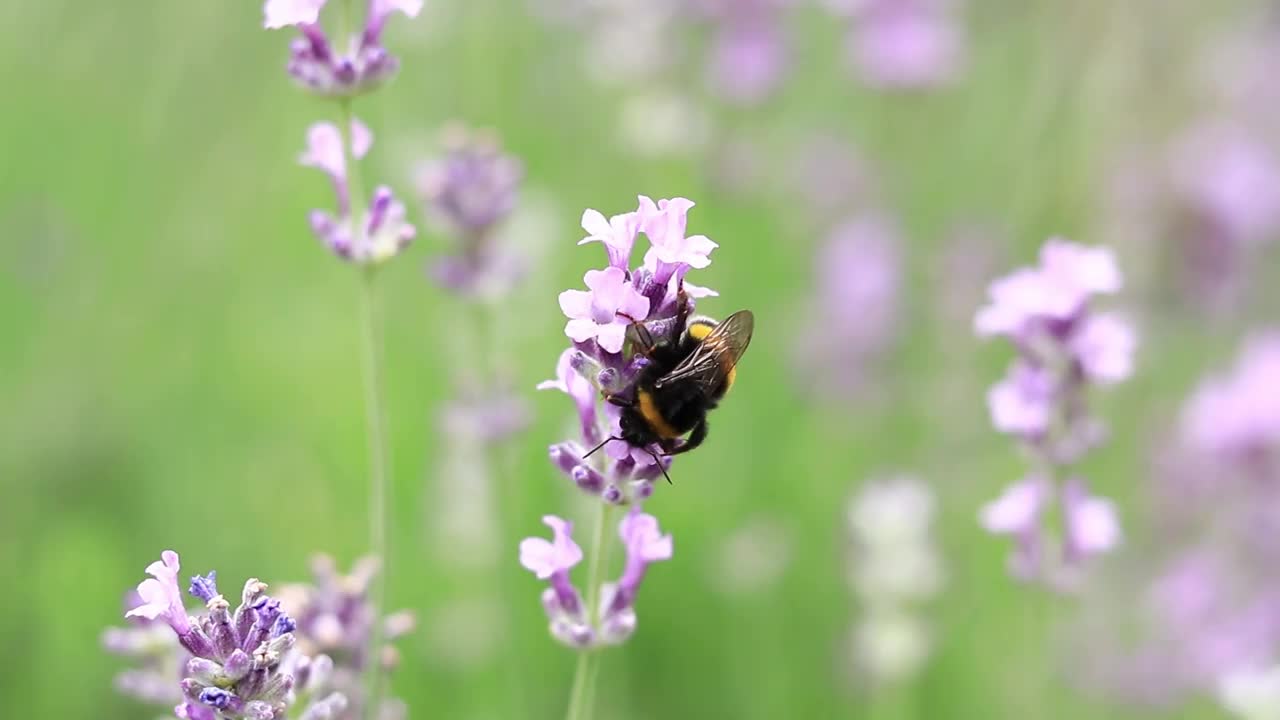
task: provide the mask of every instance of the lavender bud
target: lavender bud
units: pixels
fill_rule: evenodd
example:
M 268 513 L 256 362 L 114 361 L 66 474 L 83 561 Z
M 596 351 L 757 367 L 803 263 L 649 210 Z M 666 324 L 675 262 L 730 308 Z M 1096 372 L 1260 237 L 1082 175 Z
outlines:
M 240 649 L 236 649 L 229 656 L 223 666 L 223 673 L 233 682 L 238 681 L 244 677 L 252 667 L 252 661 L 249 655 Z
M 556 639 L 567 646 L 577 649 L 584 649 L 590 647 L 594 644 L 594 632 L 590 627 L 582 623 L 572 622 L 566 619 L 557 619 L 550 624 L 550 632 Z
M 275 708 L 269 703 L 255 700 L 246 704 L 244 710 L 244 716 L 249 720 L 275 720 L 280 717 L 277 713 Z
M 615 505 L 622 505 L 625 498 L 622 491 L 616 485 L 610 484 L 602 491 L 602 500 L 607 503 Z
M 235 699 L 234 695 L 220 688 L 214 687 L 205 687 L 200 692 L 198 698 L 199 702 L 217 709 L 229 709 Z
M 339 716 L 348 706 L 348 699 L 341 693 L 335 692 L 314 703 L 300 716 L 300 720 L 330 720 Z
M 216 571 L 210 571 L 206 578 L 199 575 L 192 577 L 188 592 L 206 603 L 210 602 L 213 598 L 219 594 L 216 585 Z
M 187 674 L 204 684 L 213 684 L 216 678 L 223 674 L 223 666 L 216 662 L 205 658 L 190 658 L 186 665 L 186 670 Z
M 587 465 L 578 465 L 572 469 L 570 475 L 577 486 L 583 490 L 593 494 L 600 494 L 604 485 L 604 479 L 603 475 L 593 468 Z
M 207 605 L 210 623 L 211 637 L 215 654 L 218 659 L 225 659 L 237 648 L 237 636 L 229 611 L 229 603 L 220 595 L 211 599 Z

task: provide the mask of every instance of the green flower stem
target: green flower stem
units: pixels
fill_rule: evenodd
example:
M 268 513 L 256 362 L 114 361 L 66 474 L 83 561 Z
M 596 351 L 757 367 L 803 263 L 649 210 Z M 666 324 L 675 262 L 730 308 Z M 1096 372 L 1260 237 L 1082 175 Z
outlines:
M 599 648 L 590 648 L 579 652 L 566 720 L 589 720 L 599 664 Z M 587 592 L 587 616 L 589 624 L 598 630 L 600 595 L 600 588 L 606 551 L 605 534 L 613 508 L 611 504 L 602 502 L 593 538 L 589 568 Z
M 362 267 L 360 291 L 361 352 L 367 428 L 370 482 L 369 525 L 371 551 L 380 561 L 382 567 L 371 582 L 369 602 L 374 617 L 365 654 L 365 719 L 375 720 L 378 716 L 383 687 L 381 661 L 383 638 L 382 622 L 386 583 L 389 572 L 387 506 L 389 454 L 381 357 L 382 336 L 376 289 L 376 266 Z M 352 151 L 352 124 L 354 117 L 350 98 L 339 101 L 341 112 L 340 132 L 347 178 L 353 244 L 358 247 L 364 244 L 365 220 L 364 198 L 360 171 Z

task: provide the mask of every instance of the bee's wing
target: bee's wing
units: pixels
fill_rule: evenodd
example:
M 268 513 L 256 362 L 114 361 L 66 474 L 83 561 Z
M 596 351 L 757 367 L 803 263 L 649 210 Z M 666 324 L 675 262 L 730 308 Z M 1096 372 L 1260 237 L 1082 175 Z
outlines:
M 745 352 L 751 340 L 754 326 L 754 316 L 750 310 L 740 310 L 715 326 L 711 331 L 696 347 L 693 352 L 670 372 L 657 380 L 655 384 L 659 388 L 681 380 L 693 380 L 707 396 L 713 395 L 724 383 L 728 375 Z

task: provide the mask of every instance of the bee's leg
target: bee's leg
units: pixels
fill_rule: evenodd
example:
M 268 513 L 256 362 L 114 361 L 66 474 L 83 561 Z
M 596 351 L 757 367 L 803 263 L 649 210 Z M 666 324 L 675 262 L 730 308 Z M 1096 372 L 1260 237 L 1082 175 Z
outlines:
M 689 298 L 683 287 L 683 278 L 679 278 L 677 288 L 676 311 L 676 322 L 672 332 L 677 337 L 684 332 L 690 312 L 689 305 Z
M 651 355 L 656 345 L 652 334 L 643 322 L 623 312 L 617 312 L 616 317 L 622 317 L 630 322 L 629 331 L 635 332 L 635 341 L 641 346 L 636 349 L 640 354 L 647 358 Z
M 604 397 L 607 402 L 616 406 L 625 408 L 634 406 L 634 401 L 626 396 L 619 394 L 606 394 Z
M 694 427 L 691 433 L 684 443 L 675 448 L 664 453 L 664 456 L 671 456 L 688 452 L 701 445 L 705 440 L 708 433 L 708 423 L 704 417 Z

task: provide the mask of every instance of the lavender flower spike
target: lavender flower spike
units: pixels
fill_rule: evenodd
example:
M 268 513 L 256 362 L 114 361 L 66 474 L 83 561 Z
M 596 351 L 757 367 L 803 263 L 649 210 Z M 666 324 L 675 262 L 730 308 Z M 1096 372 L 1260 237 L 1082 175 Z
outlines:
M 205 612 L 194 618 L 187 618 L 177 584 L 178 554 L 166 550 L 161 560 L 147 569 L 154 577 L 138 587 L 144 604 L 128 612 L 126 616 L 147 618 L 166 617 L 183 647 L 192 655 L 185 663 L 185 676 L 178 685 L 183 700 L 174 711 L 178 717 L 193 720 L 269 720 L 283 717 L 294 698 L 292 691 L 296 680 L 286 668 L 285 659 L 295 653 L 294 623 L 281 608 L 279 602 L 265 594 L 266 585 L 252 578 L 245 583 L 240 605 L 234 610 L 218 591 L 215 572 L 191 578 L 190 593 L 205 602 Z M 182 623 L 173 622 L 180 614 Z
M 1006 376 L 989 390 L 987 398 L 993 425 L 1000 432 L 1014 436 L 1039 461 L 1036 475 L 1014 486 L 983 509 L 981 522 L 989 531 L 1014 537 L 1017 545 L 1009 563 L 1012 573 L 1019 578 L 1044 580 L 1063 588 L 1076 583 L 1082 563 L 1119 545 L 1122 534 L 1113 502 L 1090 494 L 1084 479 L 1063 477 L 1076 461 L 1102 443 L 1106 432 L 1101 422 L 1088 414 L 1086 399 L 1089 387 L 1112 385 L 1131 376 L 1137 337 L 1129 323 L 1114 313 L 1098 313 L 1091 306 L 1098 296 L 1118 292 L 1123 281 L 1111 250 L 1087 247 L 1054 238 L 1041 249 L 1039 266 L 1020 269 L 990 285 L 990 304 L 978 311 L 973 326 L 980 337 L 1005 337 L 1018 353 Z M 1049 553 L 1042 523 L 1047 511 L 1056 500 L 1062 502 L 1062 544 L 1057 558 Z
M 327 0 L 267 0 L 264 4 L 264 27 L 268 29 L 297 28 L 301 34 L 291 45 L 287 71 L 304 89 L 325 97 L 351 97 L 375 89 L 391 78 L 399 68 L 399 61 L 381 45 L 381 35 L 387 19 L 395 12 L 400 12 L 413 18 L 422 10 L 423 0 L 369 0 L 364 26 L 358 33 L 331 41 L 320 25 L 320 14 Z
M 313 232 L 340 258 L 359 264 L 378 264 L 396 256 L 416 235 L 416 229 L 407 222 L 405 206 L 395 198 L 390 188 L 383 186 L 376 188 L 368 208 L 359 222 L 352 216 L 349 177 L 341 130 L 331 123 L 316 123 L 307 132 L 307 148 L 299 156 L 299 164 L 322 170 L 330 177 L 334 187 L 338 211 L 337 216 L 321 210 L 312 211 L 310 220 Z M 363 157 L 369 150 L 373 142 L 372 133 L 358 120 L 353 120 L 351 128 L 351 156 L 357 159 Z

